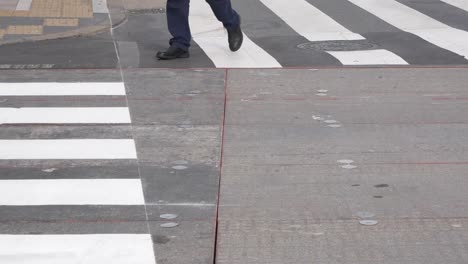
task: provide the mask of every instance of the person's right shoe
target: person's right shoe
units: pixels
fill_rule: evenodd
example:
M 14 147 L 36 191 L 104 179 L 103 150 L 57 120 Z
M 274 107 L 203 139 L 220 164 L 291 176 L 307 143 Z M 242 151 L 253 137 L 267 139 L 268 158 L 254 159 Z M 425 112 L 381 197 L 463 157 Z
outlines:
M 229 29 L 227 30 L 228 34 L 228 38 L 229 46 L 230 50 L 234 52 L 240 49 L 242 45 L 243 41 L 243 34 L 241 28 L 240 17 L 239 19 L 239 25 L 232 29 Z
M 190 57 L 190 55 L 188 51 L 174 46 L 170 46 L 166 51 L 158 51 L 156 55 L 157 58 L 161 60 L 170 60 L 180 58 L 186 58 Z

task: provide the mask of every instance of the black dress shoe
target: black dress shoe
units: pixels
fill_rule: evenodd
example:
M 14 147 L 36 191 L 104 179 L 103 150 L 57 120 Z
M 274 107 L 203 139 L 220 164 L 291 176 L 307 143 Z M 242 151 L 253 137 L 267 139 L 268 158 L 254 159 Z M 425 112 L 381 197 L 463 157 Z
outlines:
M 243 41 L 243 35 L 240 24 L 240 18 L 239 20 L 239 25 L 232 29 L 228 29 L 228 38 L 229 46 L 230 50 L 234 52 L 240 49 L 242 45 Z
M 174 46 L 170 46 L 166 51 L 158 51 L 156 55 L 157 58 L 161 60 L 170 60 L 180 58 L 187 58 L 190 56 L 188 51 Z

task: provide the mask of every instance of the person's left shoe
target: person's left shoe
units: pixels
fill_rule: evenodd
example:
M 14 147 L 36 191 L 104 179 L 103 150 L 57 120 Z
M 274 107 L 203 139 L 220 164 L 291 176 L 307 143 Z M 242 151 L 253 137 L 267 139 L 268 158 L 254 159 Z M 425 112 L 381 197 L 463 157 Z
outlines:
M 228 38 L 229 46 L 230 50 L 234 52 L 239 50 L 241 48 L 243 41 L 243 34 L 241 29 L 240 20 L 239 18 L 239 25 L 232 29 L 229 29 L 227 30 L 228 34 Z
M 174 46 L 170 46 L 166 51 L 161 51 L 157 52 L 156 57 L 161 60 L 171 60 L 179 58 L 189 58 L 190 56 L 189 51 Z

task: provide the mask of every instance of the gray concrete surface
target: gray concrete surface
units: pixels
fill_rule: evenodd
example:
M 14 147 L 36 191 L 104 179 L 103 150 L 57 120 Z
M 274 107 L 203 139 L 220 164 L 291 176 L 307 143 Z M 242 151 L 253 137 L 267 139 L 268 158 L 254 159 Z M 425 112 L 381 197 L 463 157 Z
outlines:
M 229 75 L 219 222 L 217 263 L 279 263 L 283 264 L 322 263 L 464 263 L 468 261 L 467 197 L 465 171 L 467 166 L 466 108 L 463 99 L 467 94 L 465 87 L 467 69 L 365 69 L 331 70 L 230 70 Z M 366 217 L 380 222 L 374 226 L 363 226 L 358 221 Z M 353 160 L 354 169 L 345 169 L 339 160 Z M 326 120 L 335 120 L 341 127 L 330 127 Z
M 290 69 L 216 69 L 211 59 L 196 43 L 191 47 L 191 59 L 166 62 L 154 60 L 155 51 L 167 47 L 168 37 L 164 13 L 157 9 L 161 1 L 125 2 L 128 12 L 114 1 L 109 1 L 113 14 L 128 15 L 127 20 L 112 31 L 91 36 L 0 46 L 0 82 L 125 82 L 126 96 L 0 96 L 0 108 L 47 107 L 129 107 L 132 124 L 0 124 L 0 140 L 16 139 L 121 138 L 136 140 L 138 160 L 0 160 L 0 180 L 95 179 L 141 179 L 145 205 L 80 205 L 0 206 L 0 235 L 45 234 L 151 234 L 157 264 L 310 264 L 365 264 L 369 263 L 410 264 L 468 264 L 468 206 L 467 183 L 468 109 L 467 68 L 450 66 L 466 64 L 466 59 L 389 25 L 379 18 L 351 4 L 333 0 L 310 0 L 317 8 L 348 28 L 364 36 L 369 43 L 396 53 L 414 65 L 437 65 L 441 67 L 367 68 L 342 68 L 337 60 L 324 51 L 298 49 L 297 45 L 307 42 L 258 1 L 233 3 L 243 17 L 245 33 L 262 48 Z M 437 1 L 417 1 L 397 0 L 455 28 L 466 30 L 466 13 Z M 177 228 L 162 228 L 160 214 L 177 214 Z M 360 224 L 359 220 L 376 220 L 378 225 L 368 226 Z M 152 4 L 151 9 L 142 10 L 142 5 Z M 35 68 L 52 68 L 48 70 L 31 70 Z M 348 164 L 338 161 L 353 160 Z
M 467 156 L 466 69 L 434 68 L 333 69 L 219 70 L 195 69 L 191 70 L 151 69 L 107 70 L 4 70 L 0 82 L 42 82 L 125 81 L 127 96 L 18 97 L 0 97 L 0 107 L 129 106 L 133 121 L 131 125 L 1 125 L 0 139 L 134 138 L 139 160 L 1 160 L 0 165 L 1 179 L 141 179 L 145 198 L 145 206 L 86 205 L 0 206 L 0 234 L 72 234 L 119 233 L 152 234 L 157 263 L 212 263 L 216 253 L 216 263 L 257 263 L 306 264 L 313 260 L 318 263 L 466 263 L 468 246 L 466 176 Z M 159 216 L 166 213 L 178 214 L 178 227 L 166 229 L 159 226 L 163 222 Z M 375 226 L 360 225 L 359 220 L 378 220 Z M 349 168 L 339 160 L 353 160 Z M 185 170 L 173 169 L 178 165 L 186 166 Z M 224 117 L 224 143 L 222 134 Z

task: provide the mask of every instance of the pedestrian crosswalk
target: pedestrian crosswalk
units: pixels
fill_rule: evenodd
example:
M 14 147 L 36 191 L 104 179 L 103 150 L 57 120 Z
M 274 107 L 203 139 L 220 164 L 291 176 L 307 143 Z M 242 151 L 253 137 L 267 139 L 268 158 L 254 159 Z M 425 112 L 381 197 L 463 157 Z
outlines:
M 30 123 L 34 124 L 55 123 L 69 124 L 70 123 L 84 123 L 107 124 L 121 124 L 130 123 L 130 115 L 126 107 L 88 107 L 84 108 L 80 107 L 52 107 L 48 108 L 32 107 L 25 108 L 0 108 L 0 124 L 26 124 Z
M 222 67 L 236 68 L 240 67 L 267 68 L 272 68 L 281 67 L 281 65 L 270 55 L 253 42 L 248 36 L 244 36 L 244 48 L 236 53 L 233 53 L 226 49 L 226 34 L 223 29 L 218 27 L 219 24 L 211 12 L 208 3 L 203 0 L 195 0 L 191 2 L 191 11 L 190 22 L 193 38 L 209 57 L 217 67 Z
M 88 264 L 100 264 L 104 263 L 121 264 L 155 264 L 151 238 L 149 235 L 136 234 L 102 234 L 80 235 L 73 234 L 71 235 L 0 235 L 0 257 L 1 263 L 8 264 L 75 264 L 79 263 Z
M 360 7 L 376 15 L 388 23 L 393 25 L 398 28 L 418 36 L 427 41 L 436 45 L 465 57 L 468 57 L 468 32 L 451 27 L 440 22 L 402 4 L 395 0 L 348 0 Z
M 23 264 L 122 263 L 156 264 L 150 230 L 134 232 L 111 228 L 100 228 L 105 231 L 89 230 L 89 224 L 79 228 L 62 227 L 58 229 L 43 228 L 44 223 L 49 223 L 53 226 L 61 222 L 55 218 L 70 220 L 71 224 L 83 218 L 97 224 L 103 215 L 113 215 L 124 210 L 129 210 L 129 206 L 141 209 L 145 203 L 141 179 L 133 175 L 113 177 L 113 175 L 101 175 L 106 169 L 94 174 L 92 166 L 75 177 L 47 177 L 57 170 L 72 168 L 83 161 L 93 164 L 121 161 L 125 162 L 136 161 L 137 155 L 135 143 L 131 135 L 123 136 L 111 130 L 97 130 L 91 133 L 72 133 L 73 130 L 87 129 L 105 124 L 111 126 L 129 126 L 131 122 L 129 110 L 124 100 L 118 100 L 119 106 L 115 107 L 96 100 L 96 106 L 82 106 L 79 99 L 96 96 L 112 99 L 125 99 L 126 94 L 124 84 L 120 82 L 41 82 L 19 83 L 0 83 L 0 98 L 9 104 L 8 108 L 0 105 L 0 128 L 5 128 L 0 139 L 0 163 L 5 164 L 13 164 L 13 168 L 17 173 L 0 175 L 0 214 L 3 226 L 11 227 L 0 229 L 0 264 Z M 69 100 L 71 107 L 56 107 L 53 100 L 45 107 L 23 107 L 24 99 L 32 96 L 46 100 L 52 98 L 58 101 L 71 97 L 77 101 Z M 15 162 L 26 162 L 26 169 L 34 173 L 16 176 L 20 171 Z M 35 167 L 34 162 L 58 164 L 69 164 L 59 168 Z M 14 225 L 20 223 L 33 225 L 32 233 L 24 233 L 23 228 L 15 229 Z M 12 127 L 25 133 L 8 134 L 6 128 Z M 32 133 L 38 129 L 48 133 Z M 8 222 L 9 217 L 21 221 Z M 44 176 L 37 177 L 38 173 L 33 171 L 40 171 Z M 62 130 L 63 126 L 68 126 L 67 130 Z M 110 131 L 103 134 L 98 131 Z M 27 219 L 36 219 L 29 223 Z M 141 215 L 134 216 L 141 220 Z
M 274 12 L 277 16 L 283 20 L 299 34 L 303 36 L 310 41 L 346 40 L 357 40 L 364 39 L 364 37 L 349 30 L 306 1 L 306 0 L 287 1 L 275 0 L 260 0 L 263 4 Z
M 298 66 L 331 65 L 427 65 L 468 64 L 468 20 L 465 28 L 459 28 L 444 23 L 412 7 L 405 5 L 405 1 L 391 0 L 353 0 L 335 1 L 313 0 L 258 0 L 234 3 L 235 7 L 242 16 L 246 42 L 238 53 L 231 53 L 226 47 L 226 34 L 204 0 L 192 0 L 190 22 L 194 41 L 213 63 L 215 67 L 226 68 L 272 68 Z M 468 3 L 463 0 L 440 0 L 450 8 L 464 10 L 468 18 Z M 310 42 L 314 48 L 298 51 L 298 45 Z M 356 47 L 356 40 L 373 44 L 368 47 Z M 336 42 L 338 48 L 323 47 L 325 42 Z
M 29 82 L 25 83 L 0 83 L 0 96 L 94 96 L 100 96 L 98 95 L 109 96 L 113 95 L 118 96 L 125 96 L 125 88 L 123 83 L 113 82 L 114 83 L 101 82 L 103 83 L 89 82 L 61 83 L 52 82 Z
M 440 0 L 448 4 L 464 10 L 468 11 L 468 1 L 464 0 Z
M 20 206 L 61 205 L 89 205 L 93 204 L 102 205 L 140 205 L 144 204 L 143 194 L 140 180 L 136 179 L 44 179 L 40 180 L 5 180 L 0 183 L 0 205 Z

